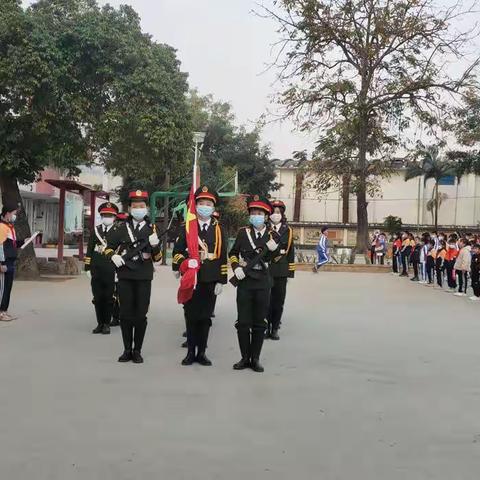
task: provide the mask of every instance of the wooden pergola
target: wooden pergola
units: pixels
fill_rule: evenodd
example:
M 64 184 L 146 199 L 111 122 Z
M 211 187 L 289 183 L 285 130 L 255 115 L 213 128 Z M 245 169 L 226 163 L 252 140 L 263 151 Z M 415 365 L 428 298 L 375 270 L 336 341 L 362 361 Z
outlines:
M 107 192 L 95 190 L 88 186 L 72 180 L 46 179 L 45 182 L 60 190 L 59 202 L 58 235 L 57 258 L 59 262 L 62 262 L 64 258 L 64 232 L 65 210 L 65 202 L 66 192 L 79 193 L 77 194 L 84 196 L 88 191 L 90 199 L 91 216 L 90 217 L 90 226 L 92 230 L 95 225 L 95 214 L 96 198 L 102 198 L 109 199 L 109 195 Z M 83 233 L 83 228 L 79 240 L 79 259 L 83 260 L 84 256 Z

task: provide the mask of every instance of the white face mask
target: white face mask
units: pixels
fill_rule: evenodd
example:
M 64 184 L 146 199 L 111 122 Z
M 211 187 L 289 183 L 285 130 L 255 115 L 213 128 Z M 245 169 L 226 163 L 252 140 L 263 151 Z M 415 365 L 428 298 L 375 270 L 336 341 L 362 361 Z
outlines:
M 131 214 L 134 219 L 139 222 L 143 220 L 147 214 L 148 213 L 147 208 L 132 208 L 131 210 Z
M 277 224 L 281 222 L 282 218 L 282 215 L 279 213 L 275 213 L 271 215 L 270 218 L 273 224 L 277 225 Z
M 113 218 L 115 217 L 102 217 L 102 224 L 107 227 L 113 225 L 115 219 Z

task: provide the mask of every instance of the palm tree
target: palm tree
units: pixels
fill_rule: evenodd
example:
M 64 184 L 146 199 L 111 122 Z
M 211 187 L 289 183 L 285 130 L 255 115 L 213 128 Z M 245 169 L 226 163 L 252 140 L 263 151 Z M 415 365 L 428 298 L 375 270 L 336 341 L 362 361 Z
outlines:
M 432 198 L 429 202 L 431 211 L 433 211 L 433 219 L 436 231 L 438 228 L 438 210 L 444 198 L 439 194 L 439 183 L 442 178 L 449 176 L 456 176 L 458 181 L 460 180 L 460 175 L 456 167 L 456 163 L 446 159 L 440 155 L 440 145 L 427 146 L 419 145 L 415 154 L 415 160 L 408 165 L 405 175 L 405 181 L 419 177 L 423 177 L 425 186 L 429 179 L 433 179 L 435 183 L 432 194 Z

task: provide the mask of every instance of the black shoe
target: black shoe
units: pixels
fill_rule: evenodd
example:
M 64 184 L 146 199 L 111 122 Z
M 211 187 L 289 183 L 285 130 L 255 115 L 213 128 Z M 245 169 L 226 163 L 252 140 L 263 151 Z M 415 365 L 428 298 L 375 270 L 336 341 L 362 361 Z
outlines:
M 132 354 L 132 361 L 137 364 L 143 363 L 144 361 L 144 360 L 140 352 L 141 351 L 134 350 Z
M 92 330 L 92 333 L 95 334 L 99 334 L 103 333 L 103 327 L 102 325 L 98 325 L 95 329 Z
M 110 329 L 109 325 L 103 325 L 102 328 L 102 334 L 106 335 L 110 334 Z
M 211 366 L 212 364 L 212 363 L 208 358 L 205 353 L 206 352 L 201 352 L 203 353 L 199 353 L 196 358 L 196 362 L 204 366 Z
M 278 330 L 274 329 L 274 331 L 273 329 L 270 335 L 270 338 L 273 340 L 279 340 L 280 338 L 278 334 Z
M 188 342 L 186 341 L 182 343 L 181 347 L 184 348 L 188 348 Z
M 215 318 L 216 317 L 215 313 L 212 313 L 211 318 Z
M 259 373 L 263 373 L 264 371 L 264 367 L 260 364 L 258 359 L 252 359 L 250 366 L 252 370 Z
M 196 360 L 195 353 L 191 351 L 190 350 L 187 354 L 187 356 L 182 360 L 181 364 L 185 366 L 189 366 L 193 364 L 195 361 Z
M 182 335 L 182 336 L 186 338 L 187 337 L 187 333 L 185 330 Z
M 419 278 L 418 277 L 414 277 L 409 280 L 413 282 L 418 282 L 419 280 Z
M 408 274 L 406 273 L 402 273 L 398 276 L 403 277 L 408 277 Z
M 246 369 L 250 367 L 250 360 L 246 358 L 242 358 L 239 362 L 233 365 L 233 369 L 236 370 L 242 370 Z
M 123 354 L 118 358 L 118 362 L 124 363 L 132 360 L 132 351 L 130 350 L 125 350 Z
M 110 321 L 110 325 L 111 327 L 120 326 L 120 322 L 118 318 L 112 318 L 111 323 Z

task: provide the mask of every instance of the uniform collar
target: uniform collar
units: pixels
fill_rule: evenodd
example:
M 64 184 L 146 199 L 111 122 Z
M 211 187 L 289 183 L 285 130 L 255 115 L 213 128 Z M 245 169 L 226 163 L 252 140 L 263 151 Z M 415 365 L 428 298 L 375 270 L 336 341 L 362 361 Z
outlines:
M 252 226 L 252 230 L 254 234 L 255 238 L 259 237 L 258 236 L 258 233 L 260 233 L 262 237 L 263 237 L 267 229 L 265 225 L 262 230 L 258 230 L 253 227 Z
M 207 229 L 209 228 L 212 222 L 212 219 L 210 218 L 206 221 L 198 219 L 199 227 L 200 225 L 200 230 L 203 230 L 203 226 L 206 224 L 207 225 Z

